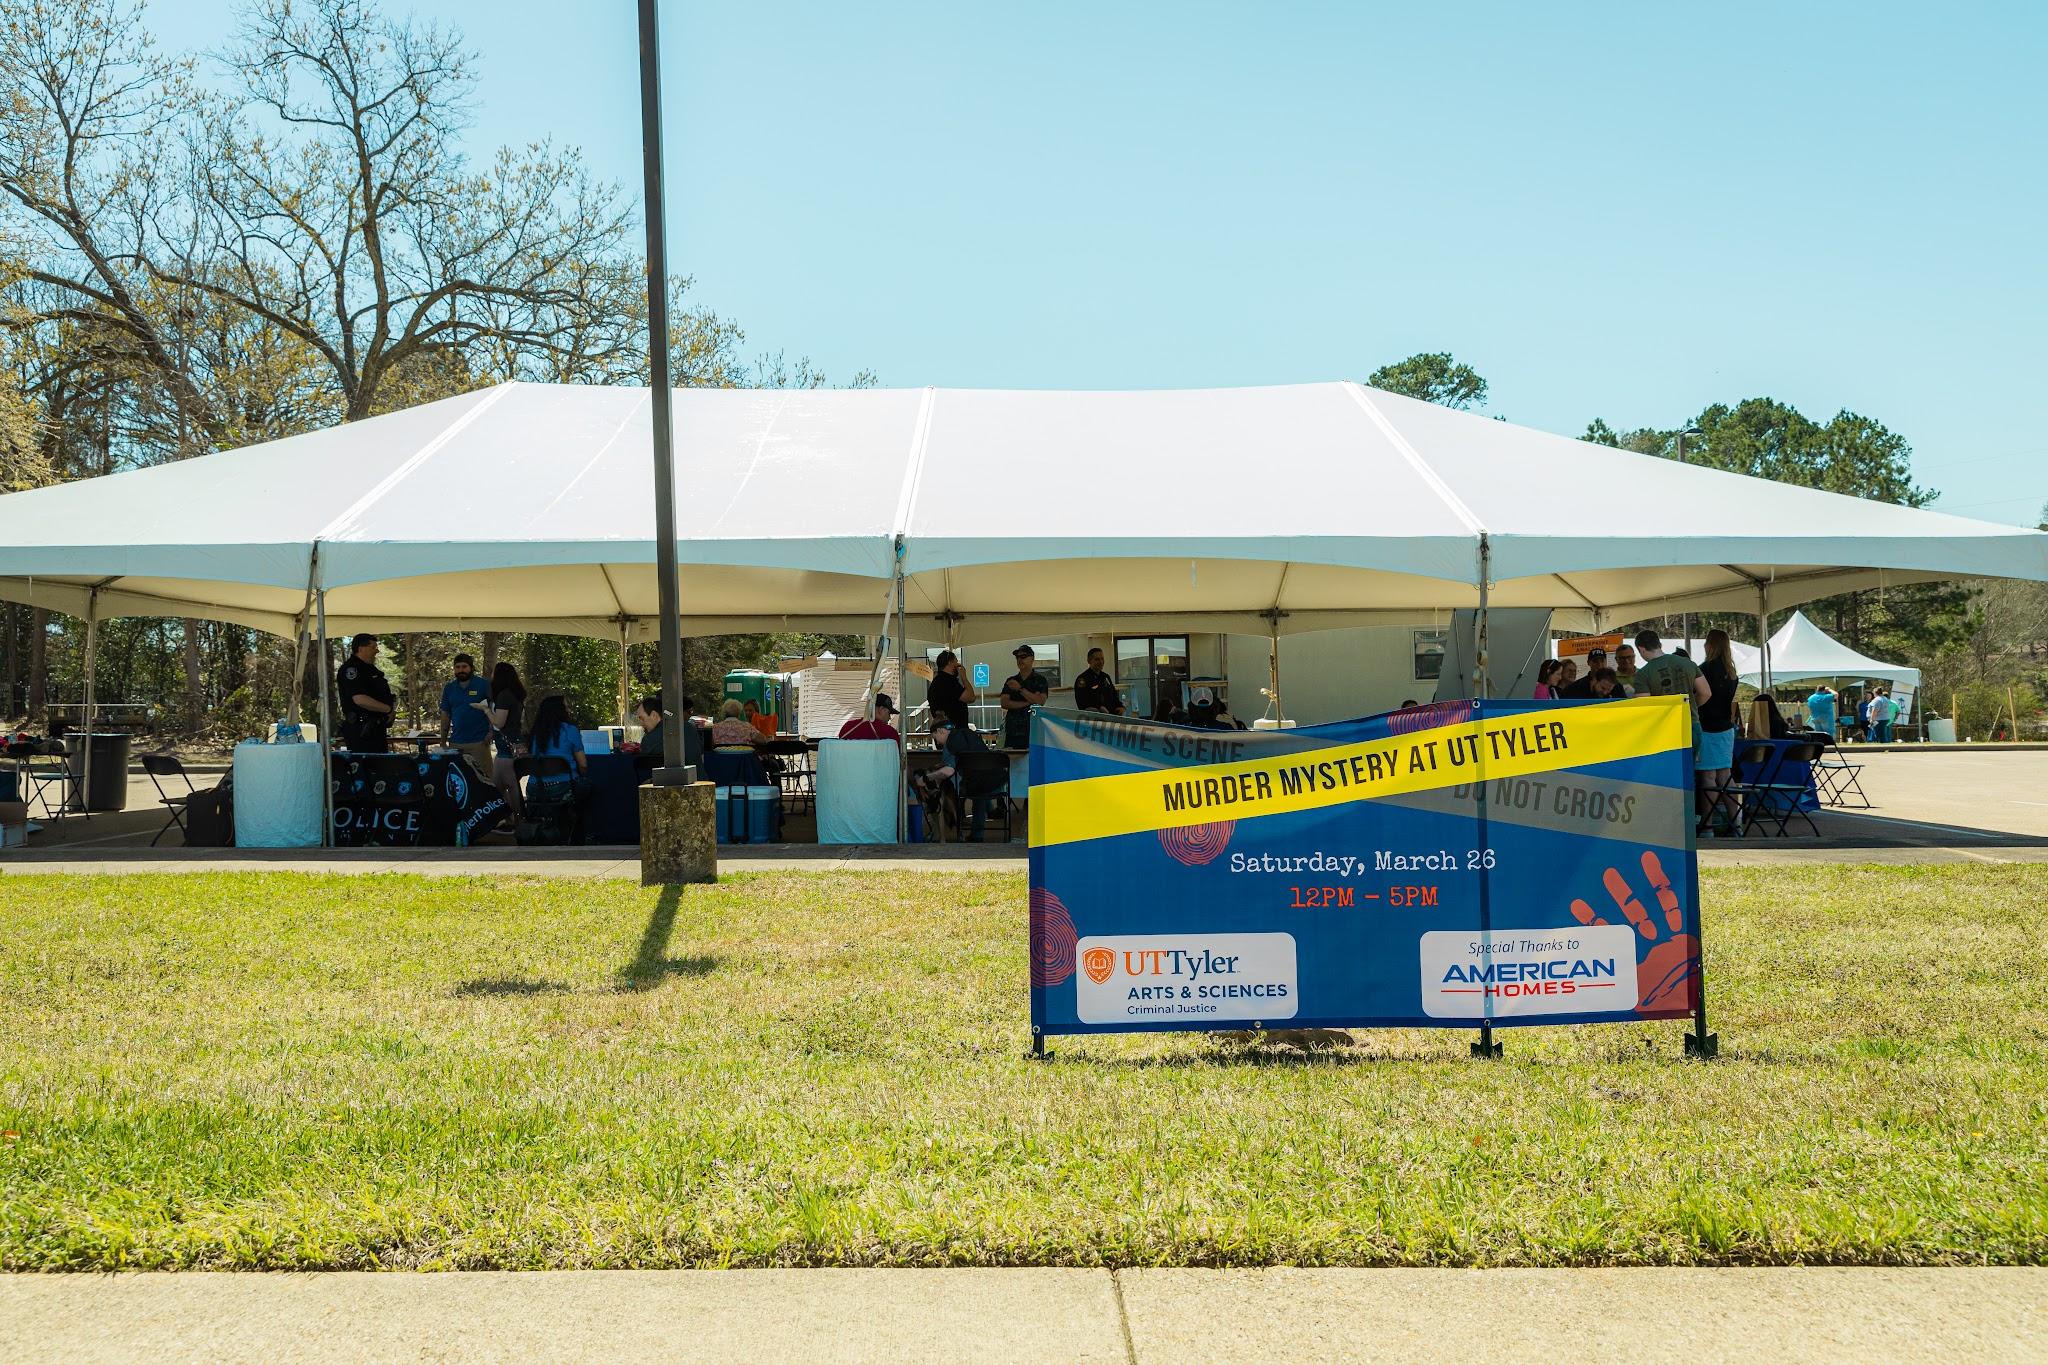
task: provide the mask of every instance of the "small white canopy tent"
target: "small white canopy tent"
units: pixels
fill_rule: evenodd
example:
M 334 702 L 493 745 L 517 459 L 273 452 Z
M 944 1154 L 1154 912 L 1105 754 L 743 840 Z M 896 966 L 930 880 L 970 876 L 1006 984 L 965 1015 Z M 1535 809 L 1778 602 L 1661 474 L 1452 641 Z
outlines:
M 1055 624 L 1098 630 L 1162 623 L 1263 635 L 1439 617 L 1446 609 L 1489 605 L 1555 609 L 1561 628 L 1594 629 L 1672 610 L 1763 610 L 1855 588 L 1950 577 L 2048 578 L 2048 534 L 1755 480 L 1565 439 L 1340 382 L 1265 388 L 1142 392 L 681 390 L 675 394 L 682 599 L 688 633 L 788 628 L 872 631 L 900 580 L 913 631 L 962 643 L 1026 636 Z M 0 597 L 84 615 L 166 614 L 235 621 L 289 635 L 308 628 L 319 595 L 331 630 L 528 629 L 638 640 L 656 632 L 647 393 L 642 389 L 508 384 L 398 413 L 246 449 L 0 498 Z
M 1917 693 L 1922 675 L 1919 669 L 1872 660 L 1829 636 L 1801 612 L 1795 611 L 1782 627 L 1770 637 L 1767 659 L 1768 674 L 1774 683 L 1832 679 L 1883 680 Z M 1755 682 L 1756 678 L 1746 672 L 1743 680 Z
M 1731 640 L 1731 651 L 1741 681 L 1760 687 L 1809 680 L 1849 679 L 1882 680 L 1917 693 L 1921 676 L 1920 669 L 1872 660 L 1829 636 L 1803 613 L 1796 610 L 1779 630 L 1770 636 L 1768 652 Z M 1691 657 L 1697 660 L 1704 657 L 1704 640 L 1691 641 Z

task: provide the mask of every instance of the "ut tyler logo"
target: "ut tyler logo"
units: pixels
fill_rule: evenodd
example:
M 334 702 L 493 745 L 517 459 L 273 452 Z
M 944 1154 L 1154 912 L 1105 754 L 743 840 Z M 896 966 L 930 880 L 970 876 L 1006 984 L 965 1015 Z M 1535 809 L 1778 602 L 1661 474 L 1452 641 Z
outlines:
M 1115 966 L 1115 951 L 1109 948 L 1097 946 L 1089 949 L 1082 955 L 1083 967 L 1088 977 L 1096 984 L 1103 984 L 1111 976 Z

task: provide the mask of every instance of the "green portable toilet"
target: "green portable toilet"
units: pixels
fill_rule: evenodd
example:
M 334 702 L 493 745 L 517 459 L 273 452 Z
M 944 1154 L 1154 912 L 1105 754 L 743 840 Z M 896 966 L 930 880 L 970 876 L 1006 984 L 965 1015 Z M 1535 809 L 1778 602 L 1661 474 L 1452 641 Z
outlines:
M 792 729 L 794 717 L 783 716 L 788 695 L 786 675 L 755 670 L 733 670 L 724 676 L 722 700 L 736 700 L 742 703 L 752 702 L 759 713 L 775 719 L 777 731 Z

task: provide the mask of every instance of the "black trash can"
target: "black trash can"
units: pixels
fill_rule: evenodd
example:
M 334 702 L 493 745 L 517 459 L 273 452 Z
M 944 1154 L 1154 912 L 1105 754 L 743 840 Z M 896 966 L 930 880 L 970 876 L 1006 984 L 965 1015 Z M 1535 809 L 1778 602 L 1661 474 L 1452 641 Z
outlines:
M 101 733 L 88 736 L 74 732 L 63 736 L 69 750 L 68 764 L 72 777 L 72 796 L 68 808 L 74 811 L 117 812 L 125 809 L 128 790 L 128 773 L 132 736 L 126 733 Z M 85 788 L 85 752 L 88 741 L 91 746 L 90 791 Z

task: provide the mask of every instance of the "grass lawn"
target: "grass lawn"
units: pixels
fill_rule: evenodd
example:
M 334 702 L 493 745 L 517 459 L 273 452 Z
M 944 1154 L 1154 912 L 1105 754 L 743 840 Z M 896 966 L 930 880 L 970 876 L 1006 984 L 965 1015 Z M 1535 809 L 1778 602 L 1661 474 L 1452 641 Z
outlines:
M 777 871 L 665 897 L 623 883 L 269 874 L 0 880 L 0 1265 L 11 1269 L 153 1267 L 591 1267 L 762 1264 L 1530 1264 L 1756 1262 L 2037 1262 L 2048 1258 L 2047 866 L 1819 867 L 1707 873 L 1708 987 L 1722 1059 L 1684 1062 L 1679 1023 L 1506 1031 L 1504 1062 L 1469 1060 L 1465 1031 L 1360 1032 L 1356 1046 L 1308 1058 L 1181 1035 L 1060 1041 L 1054 1062 L 1028 1063 L 1022 876 L 1014 874 Z

